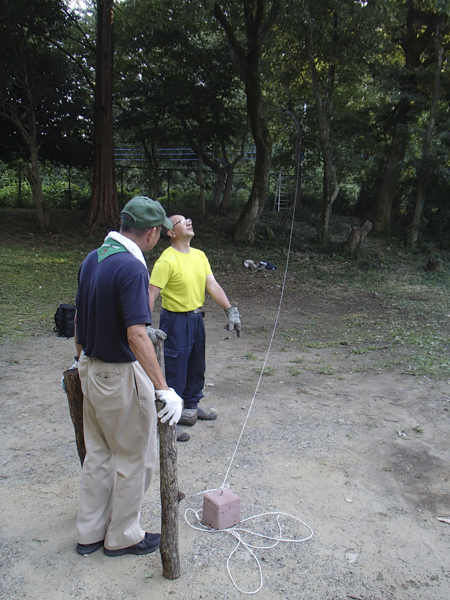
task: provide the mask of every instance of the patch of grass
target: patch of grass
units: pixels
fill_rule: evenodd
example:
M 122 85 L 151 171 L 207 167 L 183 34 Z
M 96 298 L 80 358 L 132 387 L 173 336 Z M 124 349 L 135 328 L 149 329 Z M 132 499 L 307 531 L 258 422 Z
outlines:
M 333 375 L 337 373 L 336 369 L 335 369 L 330 365 L 322 367 L 316 371 L 319 372 L 317 373 L 329 375 Z
M 351 353 L 360 355 L 368 353 L 379 349 L 378 346 L 372 345 L 371 346 L 367 346 L 359 348 L 353 348 L 351 349 Z
M 81 255 L 66 248 L 43 247 L 39 248 L 28 245 L 22 246 L 6 247 L 0 248 L 0 275 L 2 283 L 0 287 L 0 340 L 4 341 L 51 331 L 54 325 L 54 314 L 60 303 L 74 304 L 77 285 L 77 272 L 82 260 Z
M 245 356 L 245 359 L 250 360 L 256 360 L 256 358 L 253 352 L 247 352 Z
M 275 368 L 271 366 L 270 366 L 263 369 L 262 368 L 258 368 L 254 369 L 257 374 L 260 375 L 266 376 L 273 375 L 275 372 Z
M 321 342 L 317 341 L 315 342 L 308 342 L 304 344 L 303 343 L 303 347 L 308 348 L 318 349 L 322 349 L 331 347 L 335 345 L 335 341 L 325 342 Z
M 299 369 L 297 369 L 293 367 L 289 367 L 288 370 L 288 371 L 292 376 L 296 376 L 300 375 L 303 371 Z

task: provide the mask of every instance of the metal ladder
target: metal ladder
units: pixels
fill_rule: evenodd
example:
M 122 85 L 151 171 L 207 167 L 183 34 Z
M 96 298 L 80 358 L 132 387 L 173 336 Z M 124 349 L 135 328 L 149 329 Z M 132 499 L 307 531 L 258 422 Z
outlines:
M 290 200 L 289 186 L 283 179 L 282 174 L 282 170 L 279 173 L 276 191 L 273 210 L 279 212 L 283 210 L 287 210 L 289 208 Z

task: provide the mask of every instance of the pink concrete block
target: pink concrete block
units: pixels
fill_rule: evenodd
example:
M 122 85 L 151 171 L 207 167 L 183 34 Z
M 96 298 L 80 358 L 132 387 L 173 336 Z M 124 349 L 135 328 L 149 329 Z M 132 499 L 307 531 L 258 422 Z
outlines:
M 228 489 L 210 491 L 204 494 L 203 501 L 203 507 L 202 520 L 213 528 L 219 530 L 228 528 L 240 523 L 240 498 Z

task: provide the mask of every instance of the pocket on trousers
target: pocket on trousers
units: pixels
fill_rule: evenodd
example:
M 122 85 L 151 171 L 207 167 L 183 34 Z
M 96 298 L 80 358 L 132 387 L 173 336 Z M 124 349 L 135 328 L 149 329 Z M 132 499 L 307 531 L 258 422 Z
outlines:
M 173 358 L 177 358 L 179 355 L 179 350 L 165 347 L 164 350 L 164 355 L 167 357 Z
M 105 373 L 98 373 L 94 375 L 94 382 L 98 389 L 105 393 L 114 392 L 117 388 L 121 386 L 123 381 L 123 376 L 120 374 L 103 372 Z
M 178 313 L 162 312 L 160 316 L 160 321 L 159 326 L 166 334 L 169 338 L 173 327 L 177 319 Z

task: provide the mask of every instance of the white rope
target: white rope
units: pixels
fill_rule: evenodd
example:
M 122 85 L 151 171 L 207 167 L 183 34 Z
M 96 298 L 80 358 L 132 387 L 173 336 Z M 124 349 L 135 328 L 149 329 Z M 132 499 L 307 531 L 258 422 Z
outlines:
M 263 588 L 263 575 L 261 565 L 253 549 L 265 550 L 272 549 L 280 543 L 301 543 L 310 539 L 313 535 L 313 529 L 300 519 L 292 515 L 281 512 L 268 512 L 243 519 L 239 524 L 227 529 L 216 530 L 203 525 L 199 512 L 189 508 L 185 512 L 185 519 L 189 526 L 196 530 L 211 533 L 227 533 L 235 537 L 238 543 L 227 559 L 227 569 L 231 580 L 239 592 L 250 595 L 258 593 Z M 269 344 L 257 384 L 242 428 L 222 484 L 221 490 L 229 486 L 226 482 L 249 418 L 263 376 L 274 338 L 280 315 L 286 284 L 287 274 L 291 250 L 297 198 L 298 184 L 298 172 L 297 177 L 287 257 L 278 309 Z M 239 588 L 231 572 L 230 561 L 241 545 L 250 553 L 257 565 L 259 573 L 259 586 L 254 590 L 250 591 Z M 276 520 L 279 530 L 279 536 L 275 537 L 269 535 L 257 533 L 240 527 L 241 523 L 269 515 L 278 515 Z M 281 515 L 291 518 L 305 526 L 309 531 L 309 536 L 299 539 L 283 538 L 280 520 Z M 246 534 L 276 542 L 268 546 L 256 546 L 243 540 L 240 534 Z M 196 515 L 198 526 L 193 525 L 186 517 L 191 511 Z M 204 494 L 211 490 L 216 492 L 217 488 L 200 492 L 199 494 Z
M 232 582 L 238 591 L 245 594 L 250 595 L 258 593 L 263 588 L 263 576 L 261 564 L 253 549 L 258 550 L 268 550 L 273 548 L 280 543 L 302 543 L 312 538 L 313 532 L 312 528 L 302 520 L 290 514 L 281 512 L 268 512 L 243 519 L 239 524 L 229 528 L 217 530 L 210 528 L 203 524 L 199 513 L 203 511 L 195 511 L 194 509 L 188 508 L 185 512 L 185 520 L 191 528 L 208 533 L 227 533 L 235 537 L 238 543 L 227 558 L 227 571 Z M 257 588 L 253 590 L 244 590 L 239 587 L 232 574 L 230 563 L 234 554 L 235 554 L 241 545 L 249 552 L 258 567 L 259 577 L 259 584 Z M 252 531 L 241 527 L 241 523 L 270 515 L 277 515 L 276 521 L 279 530 L 279 534 L 276 538 L 271 535 L 258 533 Z M 309 531 L 309 535 L 299 539 L 283 538 L 283 529 L 280 520 L 281 515 L 295 520 L 305 526 Z M 273 544 L 263 546 L 251 544 L 243 540 L 241 535 L 242 533 L 268 540 L 274 541 Z M 199 525 L 192 524 L 188 519 L 188 513 L 193 512 Z
M 224 487 L 237 452 L 253 407 L 254 402 L 259 389 L 260 384 L 265 371 L 266 364 L 268 359 L 278 323 L 282 305 L 286 283 L 289 262 L 292 243 L 293 229 L 295 217 L 297 199 L 298 181 L 297 181 L 293 207 L 291 225 L 288 250 L 280 298 L 278 309 L 275 322 L 269 344 L 258 381 L 243 425 L 226 473 L 221 488 Z M 299 176 L 297 172 L 297 180 Z

